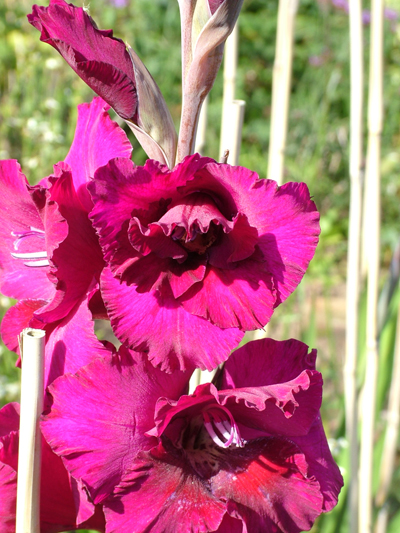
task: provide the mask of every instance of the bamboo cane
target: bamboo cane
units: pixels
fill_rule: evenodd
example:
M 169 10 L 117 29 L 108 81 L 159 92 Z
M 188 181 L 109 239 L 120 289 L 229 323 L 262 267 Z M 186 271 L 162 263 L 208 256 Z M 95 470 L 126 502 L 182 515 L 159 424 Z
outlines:
M 276 181 L 280 185 L 282 184 L 284 171 L 284 157 L 286 142 L 288 123 L 288 115 L 290 95 L 292 64 L 295 19 L 298 7 L 298 0 L 280 0 L 278 10 L 278 22 L 277 29 L 275 58 L 273 70 L 271 116 L 270 136 L 268 166 L 267 177 Z
M 229 107 L 230 112 L 225 123 L 228 127 L 228 131 L 226 132 L 225 143 L 226 148 L 229 152 L 228 161 L 229 165 L 238 165 L 239 161 L 240 149 L 242 138 L 242 128 L 244 116 L 245 105 L 245 101 L 241 100 L 234 100 Z
M 22 357 L 21 388 L 20 426 L 19 443 L 17 499 L 16 522 L 16 533 L 40 533 L 40 477 L 41 455 L 41 436 L 39 426 L 39 421 L 43 408 L 45 331 L 28 328 L 22 331 L 21 351 Z
M 366 327 L 367 331 L 366 348 L 366 369 L 363 400 L 363 409 L 360 460 L 359 514 L 359 533 L 370 533 L 372 529 L 372 468 L 376 391 L 376 379 L 378 367 L 378 338 L 377 317 L 379 262 L 380 232 L 380 140 L 382 128 L 383 112 L 382 80 L 383 76 L 383 0 L 373 0 L 371 14 L 371 34 L 368 113 L 368 126 L 369 132 L 366 171 L 366 179 L 368 183 L 369 204 L 368 217 L 371 222 L 369 229 L 368 267 L 367 314 Z
M 356 532 L 358 527 L 358 428 L 356 370 L 357 366 L 359 315 L 360 259 L 361 215 L 362 191 L 363 116 L 363 43 L 362 20 L 362 0 L 353 0 L 349 5 L 350 49 L 350 83 L 350 162 L 349 166 L 350 182 L 350 203 L 347 266 L 346 305 L 346 358 L 344 368 L 344 389 L 345 401 L 346 433 L 349 445 L 349 463 L 348 503 L 350 522 L 350 531 Z
M 378 515 L 375 533 L 385 533 L 386 531 L 388 516 L 388 507 L 386 502 L 390 487 L 394 470 L 397 446 L 397 441 L 399 429 L 400 405 L 400 306 L 399 306 L 397 319 L 395 348 L 391 384 L 389 396 L 387 425 L 381 463 L 379 483 L 376 498 L 376 504 L 380 509 Z
M 238 44 L 238 22 L 237 22 L 231 34 L 226 41 L 224 55 L 224 64 L 223 77 L 224 81 L 223 88 L 223 100 L 221 124 L 220 145 L 220 160 L 223 156 L 224 152 L 228 149 L 226 144 L 229 142 L 230 122 L 230 115 L 231 105 L 235 97 L 235 92 L 237 72 Z
M 209 98 L 208 94 L 203 103 L 201 108 L 198 126 L 197 132 L 196 134 L 195 153 L 203 154 L 205 146 L 206 141 L 207 125 L 207 115 Z

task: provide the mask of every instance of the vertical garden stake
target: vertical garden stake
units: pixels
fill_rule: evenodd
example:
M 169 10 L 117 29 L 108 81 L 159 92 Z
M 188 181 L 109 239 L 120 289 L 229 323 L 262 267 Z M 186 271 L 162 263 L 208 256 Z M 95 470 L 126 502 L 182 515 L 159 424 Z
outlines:
M 17 504 L 16 519 L 16 533 L 40 533 L 40 475 L 41 453 L 41 436 L 39 428 L 39 419 L 43 409 L 44 371 L 44 361 L 45 331 L 29 328 L 23 330 L 21 337 L 22 371 L 21 380 L 21 395 L 20 426 L 18 469 Z
M 368 214 L 368 237 L 369 241 L 367 259 L 368 289 L 367 293 L 366 346 L 366 368 L 363 395 L 362 412 L 362 426 L 360 455 L 359 500 L 359 533 L 370 533 L 372 529 L 372 486 L 373 452 L 376 403 L 376 392 L 378 365 L 378 341 L 377 310 L 379 283 L 380 233 L 380 165 L 381 139 L 383 108 L 383 0 L 373 0 L 371 16 L 370 61 L 368 111 L 368 128 L 369 132 L 366 168 L 366 179 Z
M 348 502 L 350 526 L 350 531 L 357 532 L 358 510 L 358 464 L 359 460 L 358 445 L 357 389 L 356 376 L 358 345 L 360 277 L 360 246 L 361 224 L 363 139 L 363 45 L 362 4 L 361 0 L 353 0 L 349 5 L 350 47 L 350 160 L 349 168 L 350 180 L 350 202 L 347 263 L 346 304 L 346 358 L 344 368 L 344 382 L 346 433 L 349 445 L 349 457 Z
M 229 149 L 227 144 L 230 132 L 230 114 L 232 110 L 231 106 L 233 101 L 235 98 L 235 93 L 237 72 L 238 50 L 238 21 L 236 24 L 231 34 L 226 41 L 224 55 L 224 63 L 223 76 L 224 80 L 223 87 L 223 98 L 221 123 L 220 146 L 220 152 L 219 157 L 222 158 L 225 150 Z
M 288 115 L 290 95 L 294 32 L 295 20 L 298 7 L 298 0 L 280 0 L 278 10 L 278 24 L 277 29 L 275 58 L 273 72 L 271 115 L 268 167 L 267 177 L 276 181 L 280 185 L 282 184 L 284 171 L 284 156 L 288 124 Z

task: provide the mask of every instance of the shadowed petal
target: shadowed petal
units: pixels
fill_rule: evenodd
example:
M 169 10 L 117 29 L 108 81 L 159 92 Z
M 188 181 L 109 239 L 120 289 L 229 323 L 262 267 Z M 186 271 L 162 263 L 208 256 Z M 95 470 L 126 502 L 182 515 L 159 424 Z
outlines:
M 203 482 L 186 467 L 185 462 L 181 459 L 172 457 L 160 446 L 148 454 L 142 454 L 128 471 L 116 491 L 117 496 L 105 502 L 105 510 L 107 525 L 109 533 L 132 533 L 132 523 L 135 528 L 135 533 L 144 533 L 148 531 L 155 533 L 174 533 L 178 531 L 196 533 L 207 533 L 217 529 L 225 512 L 225 504 L 214 496 L 209 489 L 208 484 Z
M 80 202 L 74 187 L 72 174 L 61 166 L 58 169 L 59 177 L 50 178 L 51 184 L 49 200 L 44 207 L 44 214 L 51 228 L 51 220 L 48 213 L 54 205 L 58 205 L 58 209 L 68 227 L 68 235 L 62 243 L 55 248 L 51 258 L 53 265 L 53 274 L 57 282 L 57 295 L 41 312 L 41 319 L 44 323 L 56 321 L 65 317 L 71 309 L 88 291 L 94 280 L 98 279 L 104 264 L 101 250 L 97 237 L 88 217 L 87 213 Z
M 317 516 L 321 515 L 323 502 L 318 481 L 314 478 L 308 476 L 307 463 L 303 454 L 291 441 L 277 437 L 269 439 L 263 439 L 247 444 L 244 449 L 231 450 L 226 453 L 226 463 L 211 481 L 212 490 L 215 495 L 235 503 L 235 507 L 246 524 L 249 532 L 258 531 L 274 531 L 275 523 L 283 533 L 295 533 L 310 529 Z

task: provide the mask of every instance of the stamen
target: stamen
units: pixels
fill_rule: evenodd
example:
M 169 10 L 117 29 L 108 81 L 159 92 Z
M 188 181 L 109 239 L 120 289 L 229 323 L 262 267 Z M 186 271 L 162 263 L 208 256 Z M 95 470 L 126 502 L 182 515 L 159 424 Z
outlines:
M 204 409 L 202 413 L 205 427 L 207 431 L 214 443 L 221 447 L 226 448 L 230 447 L 233 444 L 239 447 L 244 447 L 244 442 L 240 436 L 238 428 L 229 410 L 222 406 L 214 406 Z

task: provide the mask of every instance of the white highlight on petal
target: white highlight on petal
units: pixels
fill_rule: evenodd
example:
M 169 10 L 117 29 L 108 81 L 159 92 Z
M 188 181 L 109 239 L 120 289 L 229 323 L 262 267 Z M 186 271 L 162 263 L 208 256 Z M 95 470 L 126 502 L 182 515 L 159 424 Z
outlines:
M 39 252 L 17 253 L 11 253 L 11 256 L 17 259 L 32 259 L 47 258 L 47 252 L 45 251 L 41 251 Z

